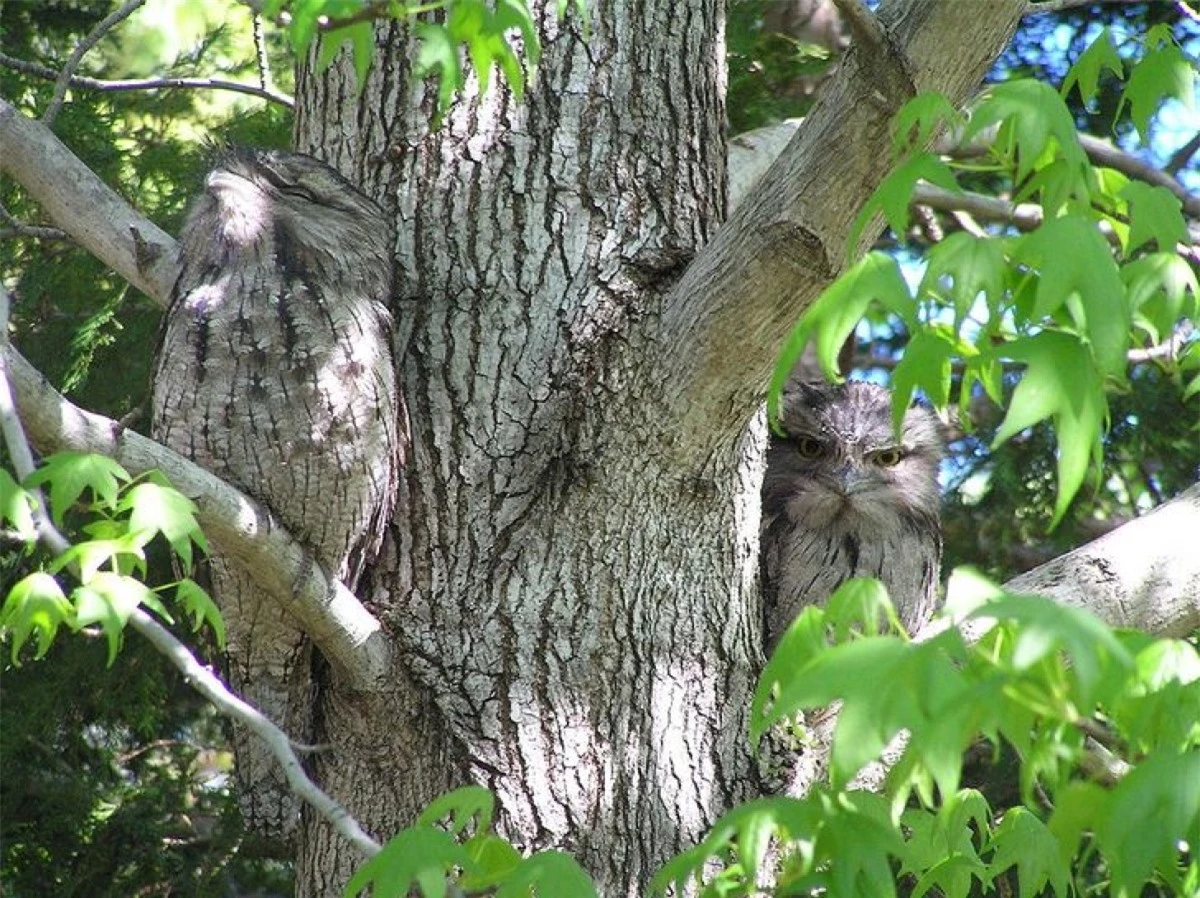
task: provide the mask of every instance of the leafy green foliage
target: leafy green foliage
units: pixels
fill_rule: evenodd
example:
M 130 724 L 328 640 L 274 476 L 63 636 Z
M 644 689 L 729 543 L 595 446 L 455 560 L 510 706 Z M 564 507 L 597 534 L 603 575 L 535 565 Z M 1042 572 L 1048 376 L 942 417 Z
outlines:
M 369 887 L 374 898 L 402 898 L 416 891 L 425 898 L 443 898 L 448 892 L 448 882 L 455 881 L 459 889 L 469 894 L 493 891 L 497 898 L 533 898 L 537 896 L 571 895 L 586 898 L 597 894 L 593 883 L 570 856 L 556 851 L 539 852 L 523 860 L 513 846 L 491 832 L 495 798 L 489 791 L 477 786 L 464 786 L 433 800 L 415 824 L 394 836 L 377 855 L 365 863 L 350 880 L 343 894 L 351 898 Z
M 800 32 L 786 21 L 787 5 L 774 0 L 740 0 L 726 9 L 726 48 L 729 79 L 726 101 L 730 133 L 737 134 L 781 120 L 803 116 L 813 104 L 815 88 L 832 70 L 839 51 Z
M 970 645 L 954 626 L 920 645 L 879 629 L 880 587 L 852 581 L 831 598 L 829 609 L 807 608 L 785 635 L 761 677 L 751 714 L 751 740 L 807 711 L 842 702 L 832 746 L 831 783 L 802 798 L 772 798 L 745 804 L 722 817 L 701 844 L 671 860 L 653 880 L 658 893 L 696 881 L 705 896 L 758 895 L 764 872 L 775 885 L 772 894 L 895 895 L 897 881 L 892 865 L 916 881 L 916 896 L 936 887 L 949 896 L 964 896 L 1016 868 L 1019 895 L 1066 894 L 1087 858 L 1099 858 L 1116 895 L 1134 895 L 1156 882 L 1176 894 L 1196 877 L 1200 859 L 1179 850 L 1200 834 L 1200 655 L 1191 643 L 1111 630 L 1086 612 L 1033 597 L 1012 595 L 965 569 L 952 577 L 948 613 L 984 628 L 979 641 Z M 980 791 L 962 787 L 964 752 L 980 739 L 1014 748 L 1021 763 L 1023 803 L 994 810 Z M 909 735 L 881 796 L 846 790 L 848 781 L 903 729 Z M 1095 757 L 1118 759 L 1116 783 L 1094 777 Z
M 517 100 L 523 96 L 527 77 L 540 59 L 542 42 L 527 0 L 435 0 L 431 3 L 367 2 L 363 0 L 269 0 L 262 9 L 267 19 L 285 22 L 288 38 L 297 55 L 303 56 L 320 33 L 317 70 L 328 67 L 349 42 L 359 88 L 363 86 L 375 52 L 372 18 L 414 19 L 413 29 L 421 44 L 412 68 L 418 78 L 436 77 L 438 83 L 435 121 L 439 121 L 468 82 L 463 52 L 474 70 L 480 94 L 489 91 L 493 69 L 498 68 Z M 587 25 L 586 0 L 559 0 L 555 8 L 560 19 L 572 11 Z
M 193 568 L 193 545 L 208 551 L 196 520 L 194 503 L 169 487 L 159 474 L 136 482 L 118 463 L 99 455 L 64 452 L 50 456 L 28 477 L 28 487 L 48 487 L 51 517 L 61 529 L 69 516 L 83 517 L 82 529 L 94 538 L 76 541 L 42 569 L 28 574 L 7 591 L 0 613 L 0 635 L 11 641 L 11 660 L 16 664 L 25 645 L 36 636 L 35 658 L 44 658 L 61 626 L 76 631 L 97 626 L 107 641 L 109 665 L 115 660 L 127 621 L 134 610 L 143 606 L 168 623 L 173 621 L 159 595 L 171 592 L 197 627 L 210 622 L 220 645 L 225 637 L 216 606 L 199 585 L 189 579 L 152 588 L 142 581 L 147 577 L 147 548 L 161 534 L 184 571 Z M 12 484 L 9 497 L 18 509 L 33 506 L 33 496 L 19 497 L 20 488 Z M 68 595 L 56 577 L 69 570 L 77 582 Z M 31 543 L 36 535 L 27 530 L 26 538 Z
M 1194 109 L 1194 90 L 1195 72 L 1194 63 L 1188 59 L 1173 39 L 1170 29 L 1162 24 L 1151 29 L 1145 36 L 1146 53 L 1132 68 L 1122 102 L 1129 104 L 1131 117 L 1143 139 L 1148 139 L 1150 120 L 1164 97 L 1176 97 L 1189 109 Z
M 785 345 L 771 383 L 770 406 L 775 409 L 779 389 L 807 342 L 813 341 L 826 376 L 836 379 L 836 360 L 843 343 L 871 308 L 882 308 L 896 318 L 908 336 L 906 351 L 894 370 L 896 422 L 918 389 L 941 409 L 957 394 L 960 411 L 967 413 L 978 391 L 1000 405 L 1011 388 L 1006 418 L 992 433 L 991 451 L 1049 420 L 1056 437 L 1057 494 L 1048 527 L 1059 525 L 1090 474 L 1098 479 L 1105 457 L 1105 434 L 1111 423 L 1111 393 L 1127 389 L 1128 354 L 1138 336 L 1161 342 L 1200 312 L 1196 273 L 1174 250 L 1189 239 L 1178 198 L 1165 190 L 1089 164 L 1077 135 L 1074 117 L 1062 98 L 1074 87 L 1089 101 L 1103 72 L 1126 73 L 1107 31 L 1102 31 L 1066 78 L 1062 95 L 1032 79 L 1014 79 L 990 86 L 973 109 L 960 137 L 964 143 L 988 134 L 988 157 L 957 168 L 977 179 L 984 169 L 1018 201 L 1036 201 L 1043 221 L 1024 234 L 1007 227 L 987 234 L 953 233 L 930 249 L 922 279 L 910 290 L 895 264 L 877 254 L 848 269 L 809 310 Z M 848 247 L 853 250 L 866 223 L 881 211 L 896 236 L 907 233 L 910 198 L 918 180 L 959 191 L 952 165 L 914 147 L 957 118 L 944 99 L 922 94 L 904 107 L 895 120 L 895 151 L 902 157 L 854 223 Z M 1166 28 L 1155 28 L 1146 36 L 1144 56 L 1130 69 L 1160 74 L 1126 82 L 1128 108 L 1146 116 L 1170 95 L 1191 101 L 1178 86 L 1180 51 Z M 1172 372 L 1184 398 L 1200 392 L 1200 354 L 1189 352 L 1177 355 Z M 1014 386 L 1003 381 L 1004 370 L 1020 371 Z

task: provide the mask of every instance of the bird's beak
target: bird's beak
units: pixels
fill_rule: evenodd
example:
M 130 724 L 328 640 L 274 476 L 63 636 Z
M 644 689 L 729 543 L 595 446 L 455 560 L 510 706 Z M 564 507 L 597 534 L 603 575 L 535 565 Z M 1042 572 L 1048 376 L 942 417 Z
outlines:
M 867 472 L 855 465 L 847 464 L 838 468 L 835 472 L 835 479 L 840 490 L 844 495 L 849 496 L 865 491 L 870 486 L 870 479 Z

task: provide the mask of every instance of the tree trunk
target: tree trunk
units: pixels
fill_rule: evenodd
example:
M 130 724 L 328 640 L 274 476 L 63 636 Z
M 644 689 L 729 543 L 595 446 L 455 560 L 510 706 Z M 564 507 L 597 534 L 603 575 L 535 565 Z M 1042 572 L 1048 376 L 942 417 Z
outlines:
M 723 2 L 590 3 L 590 31 L 541 11 L 544 54 L 522 102 L 504 88 L 469 92 L 435 131 L 429 127 L 433 89 L 411 77 L 416 43 L 403 25 L 379 26 L 375 62 L 360 96 L 346 57 L 319 77 L 306 67 L 298 79 L 297 148 L 329 160 L 375 196 L 396 220 L 397 359 L 411 440 L 395 520 L 380 560 L 360 585 L 359 595 L 387 623 L 398 652 L 394 682 L 367 695 L 328 679 L 319 701 L 317 742 L 331 746 L 312 761 L 318 780 L 381 839 L 410 822 L 424 803 L 447 788 L 474 780 L 498 794 L 501 832 L 523 848 L 559 847 L 575 853 L 606 895 L 640 895 L 660 862 L 697 839 L 719 814 L 761 788 L 745 734 L 750 694 L 763 659 L 757 554 L 764 426 L 754 411 L 780 338 L 838 267 L 827 263 L 797 286 L 785 279 L 803 259 L 769 270 L 744 308 L 750 333 L 739 335 L 728 283 L 685 297 L 679 276 L 715 233 L 725 210 Z M 828 260 L 842 258 L 849 221 L 886 170 L 887 117 L 921 82 L 920 78 L 871 111 L 872 128 L 857 126 L 852 188 L 829 216 L 817 207 L 804 238 Z M 330 894 L 354 864 L 334 835 L 318 821 L 305 820 L 298 873 L 303 895 Z M 1003 13 L 977 17 L 990 29 L 944 89 L 961 98 L 1016 27 L 1015 4 L 995 4 Z M 931 60 L 939 3 L 904 6 L 886 20 Z M 859 94 L 878 92 L 859 68 Z M 755 250 L 768 254 L 774 229 Z M 715 347 L 726 354 L 704 370 Z

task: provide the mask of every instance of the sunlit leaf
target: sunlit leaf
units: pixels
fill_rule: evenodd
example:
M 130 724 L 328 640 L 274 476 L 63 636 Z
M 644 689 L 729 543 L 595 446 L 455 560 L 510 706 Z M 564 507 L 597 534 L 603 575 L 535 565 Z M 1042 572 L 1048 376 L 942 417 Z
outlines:
M 1045 157 L 1053 142 L 1054 148 L 1074 171 L 1081 172 L 1087 168 L 1087 159 L 1078 139 L 1075 123 L 1069 110 L 1057 92 L 1047 84 L 1026 78 L 1013 80 L 990 85 L 972 112 L 963 136 L 964 144 L 992 125 L 1009 122 L 1005 136 L 1014 144 L 1017 180 L 1022 183 L 1031 173 L 1035 165 Z
M 912 98 L 897 112 L 892 125 L 893 140 L 892 145 L 893 155 L 898 157 L 909 150 L 923 148 L 943 129 L 958 129 L 965 119 L 943 93 L 925 91 Z
M 33 542 L 38 537 L 34 525 L 33 511 L 35 499 L 23 489 L 5 468 L 0 467 L 0 524 L 7 523 L 11 528 L 11 535 L 26 542 Z
M 1179 858 L 1180 843 L 1196 845 L 1200 839 L 1200 749 L 1182 753 L 1159 751 L 1140 761 L 1113 789 L 1106 813 L 1093 822 L 1105 859 L 1110 867 L 1115 895 L 1138 896 L 1152 871 L 1171 879 Z
M 999 316 L 1001 302 L 1004 296 L 1007 267 L 1005 256 L 1007 241 L 999 238 L 975 236 L 964 231 L 948 234 L 945 239 L 931 246 L 926 256 L 927 264 L 918 295 L 948 296 L 955 309 L 955 331 L 972 311 L 981 295 L 986 301 L 992 316 Z
M 557 851 L 542 851 L 524 859 L 496 890 L 496 898 L 537 898 L 556 895 L 595 898 L 598 894 L 594 884 L 575 859 L 565 852 Z
M 876 213 L 882 212 L 889 226 L 899 239 L 904 239 L 909 219 L 909 209 L 915 185 L 922 180 L 956 193 L 962 192 L 957 180 L 948 165 L 933 153 L 923 152 L 900 164 L 882 181 L 860 212 L 851 227 L 847 243 L 847 254 L 850 259 L 857 254 L 859 241 L 866 226 Z
M 74 610 L 55 578 L 44 572 L 36 572 L 23 578 L 14 585 L 5 598 L 3 608 L 0 612 L 0 633 L 7 634 L 12 641 L 11 659 L 14 665 L 18 664 L 19 652 L 31 636 L 36 636 L 35 658 L 42 658 L 49 649 L 59 628 L 70 621 Z
M 835 382 L 841 382 L 837 370 L 837 355 L 842 345 L 861 320 L 873 300 L 894 311 L 905 311 L 911 321 L 915 315 L 915 305 L 895 259 L 883 253 L 871 252 L 831 284 L 807 311 L 787 339 L 774 369 L 768 393 L 768 406 L 773 420 L 777 418 L 782 389 L 808 342 L 814 335 L 819 360 L 826 377 Z
M 54 522 L 61 527 L 65 511 L 78 500 L 85 490 L 90 490 L 103 505 L 110 508 L 115 506 L 120 486 L 131 479 L 127 471 L 113 459 L 99 454 L 70 452 L 59 452 L 44 458 L 40 467 L 26 478 L 26 486 L 48 485 L 50 494 L 50 509 Z
M 463 86 L 463 75 L 456 46 L 444 26 L 419 21 L 413 27 L 414 33 L 420 42 L 418 52 L 413 65 L 415 75 L 422 78 L 435 74 L 438 78 L 438 91 L 437 108 L 439 117 L 449 108 L 455 95 Z
M 1018 872 L 1018 893 L 1021 898 L 1035 898 L 1048 885 L 1053 895 L 1066 895 L 1071 870 L 1062 860 L 1055 837 L 1037 817 L 1023 807 L 1015 807 L 1008 810 L 993 833 L 991 844 L 995 851 L 990 867 L 993 875 L 1016 865 Z
M 1014 244 L 1013 255 L 1017 261 L 1034 267 L 1040 272 L 1032 315 L 1035 320 L 1054 315 L 1065 305 L 1070 311 L 1074 324 L 1090 346 L 1100 372 L 1123 380 L 1129 343 L 1130 316 L 1119 271 L 1105 242 L 1091 222 L 1076 216 L 1064 216 L 1048 222 Z
M 1135 63 L 1129 76 L 1118 112 L 1128 103 L 1130 107 L 1130 115 L 1143 141 L 1149 141 L 1149 122 L 1167 96 L 1176 98 L 1188 109 L 1194 109 L 1195 66 L 1172 39 L 1169 28 L 1161 25 L 1151 29 L 1146 38 L 1149 48 L 1143 57 Z
M 1130 252 L 1153 240 L 1160 251 L 1170 251 L 1178 243 L 1190 243 L 1189 235 L 1182 213 L 1182 204 L 1178 197 L 1164 187 L 1131 180 L 1119 195 L 1129 203 L 1130 235 L 1126 252 Z
M 1068 654 L 1078 692 L 1076 699 L 1079 707 L 1090 709 L 1097 700 L 1097 689 L 1104 677 L 1106 667 L 1115 667 L 1126 675 L 1133 669 L 1133 658 L 1108 627 L 1087 611 L 1035 596 L 1005 595 L 986 604 L 973 613 L 971 617 L 1012 621 L 1017 624 L 1011 649 L 1010 662 L 1015 671 L 1028 671 L 1049 655 L 1060 650 Z
M 922 390 L 936 408 L 944 408 L 949 402 L 951 379 L 951 362 L 959 348 L 952 336 L 948 335 L 944 328 L 934 326 L 922 328 L 914 333 L 893 373 L 893 394 L 892 415 L 894 431 L 900 434 L 904 417 L 917 390 Z
M 1097 94 L 1100 76 L 1106 69 L 1122 79 L 1124 75 L 1124 65 L 1114 45 L 1109 29 L 1105 27 L 1069 69 L 1060 91 L 1063 98 L 1067 97 L 1072 87 L 1077 86 L 1079 94 L 1084 103 L 1090 103 Z
M 494 811 L 495 799 L 490 791 L 480 786 L 464 786 L 442 795 L 429 804 L 418 818 L 418 823 L 428 825 L 441 822 L 443 818 L 450 817 L 450 832 L 455 835 L 463 832 L 473 822 L 476 833 L 486 832 L 490 827 Z
M 206 543 L 195 516 L 196 506 L 191 500 L 173 488 L 164 487 L 155 482 L 145 481 L 134 485 L 120 500 L 116 510 L 129 512 L 129 526 L 132 531 L 143 535 L 147 541 L 160 532 L 184 562 L 187 569 L 191 569 L 193 561 L 192 542 L 196 543 L 206 551 Z
M 403 830 L 391 839 L 380 852 L 361 866 L 350 880 L 343 894 L 347 898 L 358 895 L 370 886 L 376 896 L 407 896 L 415 886 L 425 898 L 442 898 L 446 893 L 446 878 L 449 871 L 457 867 L 473 872 L 474 862 L 464 847 L 443 831 L 426 825 L 417 825 Z
M 491 833 L 472 837 L 464 845 L 474 864 L 474 872 L 462 876 L 458 884 L 468 893 L 481 892 L 494 887 L 507 879 L 522 861 L 521 855 L 511 844 Z
M 212 628 L 217 647 L 224 649 L 226 636 L 223 619 L 218 608 L 209 595 L 200 585 L 190 578 L 184 578 L 175 586 L 175 597 L 183 606 L 186 612 L 192 619 L 194 630 L 199 630 L 206 622 Z
M 1069 335 L 1052 331 L 1045 332 L 1010 343 L 1003 349 L 1006 355 L 1028 364 L 1013 394 L 1009 409 L 993 440 L 993 449 L 1022 431 L 1047 418 L 1052 420 L 1058 446 L 1057 471 L 1058 487 L 1052 527 L 1058 524 L 1083 482 L 1090 459 L 1101 457 L 1100 438 L 1108 410 L 1102 379 L 1091 355 L 1079 341 Z

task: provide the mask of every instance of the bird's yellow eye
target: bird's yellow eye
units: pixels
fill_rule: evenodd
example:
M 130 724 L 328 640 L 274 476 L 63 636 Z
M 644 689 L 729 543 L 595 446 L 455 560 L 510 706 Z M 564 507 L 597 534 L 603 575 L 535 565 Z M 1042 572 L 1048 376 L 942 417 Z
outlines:
M 795 444 L 799 453 L 803 458 L 810 459 L 815 459 L 820 457 L 825 453 L 824 445 L 818 440 L 814 438 L 806 436 L 802 436 L 795 439 Z
M 898 464 L 904 458 L 904 451 L 899 447 L 891 447 L 874 452 L 872 456 L 872 461 L 876 464 L 882 467 L 892 467 Z

